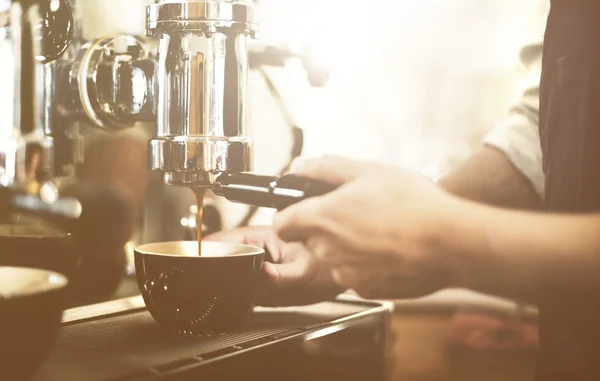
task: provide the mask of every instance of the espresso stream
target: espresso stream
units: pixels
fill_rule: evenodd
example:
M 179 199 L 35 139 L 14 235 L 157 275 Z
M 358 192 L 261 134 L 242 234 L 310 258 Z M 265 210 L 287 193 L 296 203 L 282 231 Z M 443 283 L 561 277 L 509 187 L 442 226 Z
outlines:
M 197 229 L 198 255 L 201 256 L 202 254 L 202 235 L 203 207 L 203 203 L 206 192 L 206 188 L 192 188 L 193 191 L 196 197 L 197 205 L 197 216 L 196 221 Z

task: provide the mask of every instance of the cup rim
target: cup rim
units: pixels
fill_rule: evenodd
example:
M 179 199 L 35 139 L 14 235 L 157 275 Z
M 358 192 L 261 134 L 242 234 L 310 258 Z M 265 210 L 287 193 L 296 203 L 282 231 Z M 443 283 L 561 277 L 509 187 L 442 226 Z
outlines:
M 0 224 L 0 240 L 13 240 L 20 239 L 43 240 L 68 240 L 72 238 L 72 234 L 51 226 L 23 224 Z M 2 231 L 3 229 L 8 227 L 13 231 L 7 232 Z M 24 232 L 24 230 L 33 230 L 36 232 Z
M 57 272 L 53 271 L 34 268 L 5 266 L 0 266 L 0 275 L 3 279 L 7 275 L 15 275 L 22 279 L 25 276 L 37 278 L 32 286 L 21 289 L 17 286 L 6 287 L 0 284 L 0 299 L 5 300 L 12 300 L 32 296 L 41 295 L 59 290 L 67 287 L 69 283 L 68 279 L 63 275 Z
M 207 255 L 197 256 L 181 254 L 170 254 L 163 252 L 166 250 L 157 250 L 152 248 L 170 245 L 176 245 L 180 247 L 182 245 L 197 245 L 197 241 L 171 241 L 150 243 L 144 244 L 134 248 L 134 252 L 140 254 L 144 255 L 165 257 L 182 258 L 208 259 L 225 258 L 232 258 L 264 255 L 265 251 L 264 249 L 257 246 L 250 245 L 233 242 L 219 241 L 202 241 L 202 245 L 212 245 L 236 247 L 239 250 L 244 252 L 234 254 L 216 255 Z

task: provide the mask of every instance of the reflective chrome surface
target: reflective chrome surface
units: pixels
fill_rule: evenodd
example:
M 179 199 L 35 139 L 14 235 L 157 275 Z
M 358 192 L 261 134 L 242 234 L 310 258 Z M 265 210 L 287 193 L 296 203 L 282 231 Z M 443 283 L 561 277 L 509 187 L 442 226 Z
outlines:
M 126 35 L 111 36 L 90 41 L 82 46 L 81 26 L 76 0 L 40 0 L 36 2 L 0 0 L 0 39 L 8 34 L 12 39 L 0 48 L 0 55 L 8 61 L 12 70 L 0 74 L 3 83 L 11 82 L 5 102 L 0 102 L 0 185 L 11 186 L 20 182 L 36 182 L 40 184 L 66 177 L 74 177 L 79 164 L 83 161 L 83 142 L 79 130 L 79 121 L 91 122 L 95 126 L 112 130 L 130 127 L 139 121 L 156 121 L 156 133 L 149 145 L 150 168 L 162 172 L 165 184 L 199 187 L 210 187 L 215 176 L 223 172 L 246 172 L 252 170 L 251 142 L 246 136 L 246 88 L 248 65 L 247 39 L 255 36 L 257 29 L 251 2 L 222 0 L 182 1 L 157 1 L 147 8 L 147 33 L 156 38 L 150 39 Z
M 197 185 L 203 183 L 212 184 L 213 176 L 220 172 L 230 171 L 243 172 L 252 165 L 251 147 L 246 137 L 216 138 L 198 136 L 182 137 L 176 137 L 172 139 L 155 139 L 150 142 L 150 164 L 152 169 L 162 170 L 165 174 L 165 183 L 175 185 Z
M 248 4 L 225 1 L 208 1 L 176 2 L 168 1 L 148 6 L 148 32 L 160 38 L 157 59 L 157 134 L 151 143 L 150 160 L 152 169 L 163 171 L 165 184 L 210 187 L 212 174 L 225 171 L 245 172 L 252 169 L 250 141 L 245 137 L 246 121 L 246 89 L 248 65 L 247 38 L 255 32 L 252 9 Z
M 72 81 L 77 84 L 77 90 L 82 109 L 87 118 L 97 126 L 112 129 L 117 129 L 131 127 L 138 121 L 145 120 L 152 120 L 154 116 L 154 96 L 155 92 L 154 71 L 155 62 L 151 57 L 146 41 L 134 36 L 122 35 L 120 36 L 101 38 L 84 45 L 78 54 L 71 72 Z
M 150 168 L 162 172 L 165 184 L 210 187 L 212 177 L 219 172 L 227 171 L 244 172 L 252 170 L 250 140 L 245 136 L 246 122 L 246 88 L 248 65 L 247 38 L 255 35 L 253 7 L 247 3 L 219 0 L 191 1 L 170 1 L 159 1 L 147 8 L 147 33 L 157 38 L 158 46 L 154 57 L 147 42 L 132 36 L 119 36 L 99 39 L 84 45 L 70 67 L 70 81 L 74 96 L 72 115 L 81 114 L 97 126 L 112 129 L 126 128 L 138 121 L 156 120 L 156 133 L 150 144 Z
M 66 0 L 32 2 L 13 2 L 7 15 L 7 5 L 10 1 L 0 1 L 0 26 L 2 33 L 0 55 L 5 68 L 0 75 L 4 86 L 2 93 L 5 98 L 0 103 L 2 118 L 0 125 L 0 185 L 21 187 L 31 181 L 43 182 L 57 176 L 61 177 L 74 175 L 75 167 L 82 159 L 82 147 L 77 127 L 58 117 L 56 97 L 56 88 L 59 81 L 57 68 L 68 56 L 68 50 L 76 39 L 72 9 Z
M 48 178 L 70 178 L 75 176 L 78 165 L 83 162 L 83 139 L 79 131 L 79 124 L 64 114 L 60 99 L 61 89 L 68 80 L 68 73 L 74 54 L 80 46 L 80 24 L 75 11 L 79 0 L 66 0 L 45 2 L 42 40 L 45 54 L 40 58 L 40 72 L 36 86 L 40 104 L 39 119 L 44 131 L 44 135 L 52 139 L 53 144 L 52 165 L 49 169 Z
M 244 53 L 245 39 L 243 35 L 231 38 L 222 33 L 216 33 L 208 37 L 191 33 L 162 34 L 159 46 L 158 57 L 158 99 L 157 136 L 238 136 L 244 134 L 245 124 L 243 117 L 245 109 L 244 97 L 240 93 L 245 89 L 247 58 Z
M 6 130 L 2 134 L 5 139 L 4 150 L 0 156 L 4 159 L 3 183 L 7 186 L 12 186 L 18 183 L 26 181 L 27 171 L 25 167 L 27 148 L 37 144 L 40 149 L 35 152 L 34 164 L 39 163 L 43 165 L 43 161 L 40 157 L 46 158 L 48 145 L 39 126 L 37 118 L 38 102 L 36 95 L 37 57 L 40 51 L 40 43 L 36 36 L 36 26 L 40 18 L 39 5 L 26 2 L 13 1 L 10 8 L 10 15 L 13 63 L 14 67 L 13 88 L 14 99 L 12 116 L 13 121 L 12 125 L 5 125 Z M 33 172 L 37 172 L 34 167 L 29 169 Z
M 204 30 L 208 27 L 218 28 L 222 27 L 229 28 L 235 28 L 236 31 L 244 31 L 248 33 L 256 33 L 256 28 L 254 17 L 254 9 L 248 2 L 238 1 L 211 0 L 199 1 L 188 1 L 156 0 L 154 5 L 150 5 L 147 9 L 147 29 L 150 34 L 161 33 L 157 30 L 168 30 L 171 28 L 178 30 Z

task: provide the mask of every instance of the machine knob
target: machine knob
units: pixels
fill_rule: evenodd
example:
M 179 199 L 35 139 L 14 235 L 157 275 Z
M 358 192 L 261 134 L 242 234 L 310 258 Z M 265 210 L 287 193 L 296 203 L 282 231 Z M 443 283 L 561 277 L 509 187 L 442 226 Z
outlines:
M 61 57 L 68 48 L 72 40 L 73 35 L 74 23 L 72 8 L 67 0 L 46 0 L 37 2 L 39 7 L 39 16 L 41 20 L 34 28 L 39 32 L 38 37 L 39 39 L 41 52 L 36 58 L 39 62 L 46 63 L 56 60 Z M 4 2 L 0 2 L 0 28 L 4 28 L 8 38 L 11 34 L 11 25 L 9 9 L 5 7 Z
M 42 62 L 47 63 L 55 60 L 61 57 L 65 52 L 72 41 L 74 24 L 72 9 L 67 0 L 50 0 L 41 2 L 39 10 L 42 18 L 41 33 L 41 46 L 42 52 L 38 59 Z
M 111 130 L 120 130 L 134 126 L 137 121 L 155 121 L 155 85 L 154 74 L 156 62 L 151 52 L 155 50 L 152 45 L 154 41 L 128 35 L 118 35 L 100 38 L 89 42 L 82 46 L 75 59 L 70 74 L 74 83 L 77 83 L 77 94 L 83 111 L 88 120 L 95 126 Z

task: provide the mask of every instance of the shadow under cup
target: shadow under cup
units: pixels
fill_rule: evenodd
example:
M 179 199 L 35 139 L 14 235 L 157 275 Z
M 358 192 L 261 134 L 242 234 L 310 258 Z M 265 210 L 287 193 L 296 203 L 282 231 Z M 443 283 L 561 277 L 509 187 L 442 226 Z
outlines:
M 220 242 L 202 242 L 202 256 L 198 256 L 198 243 L 194 241 L 179 241 L 143 245 L 135 249 L 135 269 L 139 288 L 149 311 L 160 326 L 168 331 L 185 335 L 204 335 L 230 332 L 240 325 L 253 309 L 265 250 L 260 248 L 241 244 Z

